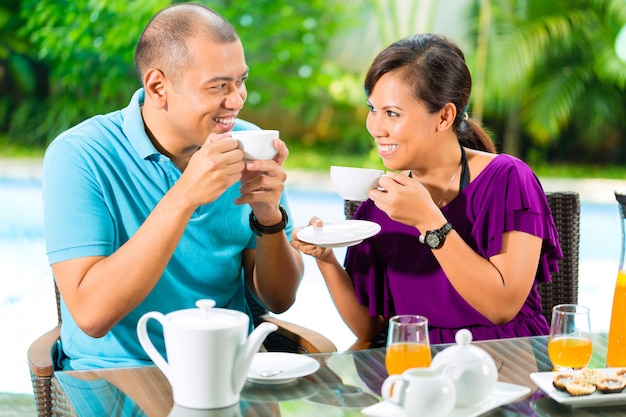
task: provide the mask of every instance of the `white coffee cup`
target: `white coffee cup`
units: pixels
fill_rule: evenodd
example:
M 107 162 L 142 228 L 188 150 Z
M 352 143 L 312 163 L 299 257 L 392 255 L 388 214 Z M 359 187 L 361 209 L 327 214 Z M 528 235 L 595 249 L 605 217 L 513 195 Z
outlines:
M 238 147 L 244 152 L 244 160 L 270 160 L 276 155 L 277 150 L 274 146 L 274 140 L 279 138 L 279 130 L 245 130 L 243 131 L 233 131 L 231 134 L 232 138 L 236 139 L 239 143 Z
M 398 375 L 391 375 L 384 381 L 381 389 L 382 397 L 386 400 L 402 408 L 404 416 L 413 416 L 444 417 L 452 411 L 455 405 L 456 393 L 454 384 L 442 369 L 420 368 L 411 368 Z
M 330 166 L 330 179 L 336 191 L 343 199 L 348 200 L 364 201 L 368 199 L 368 194 L 371 189 L 378 187 L 378 180 L 384 174 L 384 170 L 353 167 L 339 166 Z

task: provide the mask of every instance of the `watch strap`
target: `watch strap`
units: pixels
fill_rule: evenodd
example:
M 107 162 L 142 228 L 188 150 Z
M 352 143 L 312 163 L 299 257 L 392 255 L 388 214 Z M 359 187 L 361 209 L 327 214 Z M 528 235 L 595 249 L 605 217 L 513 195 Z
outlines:
M 256 217 L 253 212 L 250 213 L 249 220 L 250 227 L 253 232 L 258 236 L 262 236 L 265 234 L 275 234 L 283 231 L 286 227 L 288 220 L 288 215 L 286 209 L 281 205 L 279 205 L 279 211 L 281 212 L 282 218 L 280 222 L 274 225 L 270 226 L 265 226 L 259 223 Z
M 453 230 L 452 225 L 447 221 L 441 228 L 434 230 L 430 231 L 426 231 L 425 233 L 420 235 L 418 239 L 420 243 L 428 245 L 432 249 L 438 249 L 443 246 L 446 237 L 449 232 Z M 431 244 L 428 238 L 430 234 L 431 235 L 436 235 L 438 239 L 438 243 L 435 245 Z

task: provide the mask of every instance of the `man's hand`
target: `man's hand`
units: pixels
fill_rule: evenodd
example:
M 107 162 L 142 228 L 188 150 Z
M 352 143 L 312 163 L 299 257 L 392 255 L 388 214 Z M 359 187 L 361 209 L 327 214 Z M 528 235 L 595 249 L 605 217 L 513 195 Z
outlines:
M 223 134 L 210 134 L 205 142 L 191 157 L 187 166 L 177 184 L 183 190 L 181 193 L 189 203 L 195 207 L 215 201 L 223 192 L 242 178 L 242 172 L 244 171 L 243 152 L 237 148 L 237 141 L 231 138 L 229 133 Z
M 250 204 L 257 219 L 263 225 L 269 226 L 280 223 L 282 216 L 278 208 L 286 179 L 287 175 L 283 169 L 282 165 L 289 153 L 285 143 L 279 139 L 275 139 L 274 145 L 278 151 L 273 160 L 258 160 L 246 162 L 244 170 L 241 179 L 242 184 L 241 191 L 242 196 L 236 200 L 236 204 Z

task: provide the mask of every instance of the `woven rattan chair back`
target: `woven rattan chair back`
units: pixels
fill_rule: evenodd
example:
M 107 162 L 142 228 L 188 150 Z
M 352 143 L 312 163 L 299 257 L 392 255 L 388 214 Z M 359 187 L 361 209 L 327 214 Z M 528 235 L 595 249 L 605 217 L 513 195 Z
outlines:
M 559 272 L 551 275 L 553 280 L 549 283 L 539 283 L 538 288 L 541 298 L 543 310 L 542 314 L 551 323 L 552 307 L 558 304 L 574 304 L 578 302 L 579 264 L 580 222 L 580 201 L 578 192 L 548 192 L 546 193 L 559 236 L 559 242 L 564 256 L 558 262 Z
M 542 304 L 542 313 L 549 323 L 551 322 L 552 307 L 558 304 L 577 303 L 578 299 L 579 246 L 580 238 L 580 201 L 578 192 L 547 192 L 546 194 L 559 236 L 559 240 L 564 257 L 559 260 L 559 272 L 552 275 L 552 281 L 548 283 L 539 283 L 538 288 Z M 361 202 L 359 201 L 345 200 L 344 205 L 344 214 L 347 219 L 352 219 Z

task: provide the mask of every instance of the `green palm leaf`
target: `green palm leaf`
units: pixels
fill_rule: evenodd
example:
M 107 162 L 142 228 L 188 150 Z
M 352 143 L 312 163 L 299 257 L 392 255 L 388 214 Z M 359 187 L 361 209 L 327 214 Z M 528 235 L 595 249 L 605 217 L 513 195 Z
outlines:
M 519 118 L 505 118 L 519 124 L 522 130 L 538 146 L 550 146 L 563 139 L 564 131 L 569 133 L 568 141 L 589 142 L 598 140 L 619 130 L 626 116 L 623 97 L 626 93 L 626 63 L 620 60 L 615 50 L 615 41 L 618 33 L 626 24 L 626 1 L 622 0 L 535 0 L 517 1 L 494 2 L 489 42 L 487 82 L 484 87 L 486 99 L 489 105 L 485 110 L 485 114 L 500 118 L 519 109 Z M 521 129 L 505 129 L 514 132 Z M 503 138 L 505 143 L 511 138 Z

